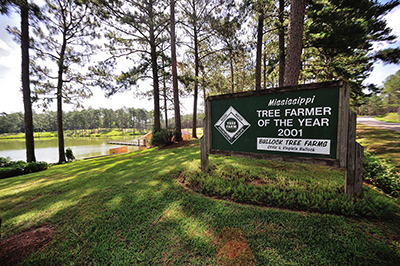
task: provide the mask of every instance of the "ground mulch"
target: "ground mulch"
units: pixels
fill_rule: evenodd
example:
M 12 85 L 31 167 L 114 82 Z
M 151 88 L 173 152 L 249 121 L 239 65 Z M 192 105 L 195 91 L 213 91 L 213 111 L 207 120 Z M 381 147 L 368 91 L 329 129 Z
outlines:
M 54 226 L 50 225 L 44 225 L 35 228 L 31 228 L 23 232 L 13 236 L 0 240 L 0 265 L 15 265 L 22 261 L 26 257 L 31 254 L 43 249 L 51 243 L 53 239 L 53 235 L 55 230 Z

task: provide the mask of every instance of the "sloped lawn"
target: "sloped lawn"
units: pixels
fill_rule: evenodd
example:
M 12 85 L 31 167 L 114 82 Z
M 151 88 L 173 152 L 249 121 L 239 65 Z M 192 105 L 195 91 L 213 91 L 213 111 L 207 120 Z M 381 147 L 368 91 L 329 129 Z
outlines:
M 217 251 L 220 233 L 229 228 L 240 231 L 255 260 L 256 265 L 310 264 L 341 265 L 400 265 L 400 220 L 396 214 L 398 208 L 393 201 L 371 189 L 366 189 L 371 199 L 377 199 L 386 211 L 379 214 L 337 215 L 316 207 L 301 211 L 298 206 L 296 211 L 285 209 L 292 206 L 279 205 L 279 209 L 246 204 L 240 204 L 195 192 L 182 182 L 182 175 L 190 179 L 190 171 L 197 172 L 200 155 L 199 141 L 191 141 L 189 145 L 173 149 L 152 149 L 128 154 L 75 162 L 64 165 L 54 166 L 43 172 L 0 180 L 0 210 L 3 221 L 1 242 L 19 233 L 46 225 L 54 229 L 53 241 L 38 251 L 21 257 L 22 265 L 214 265 L 222 261 Z M 286 164 L 269 164 L 261 161 L 230 158 L 223 162 L 221 157 L 210 156 L 214 173 L 220 169 L 226 172 L 230 169 L 251 169 L 259 174 L 274 177 L 278 186 L 285 184 L 302 189 L 306 186 L 311 193 L 317 182 L 326 189 L 344 186 L 344 174 L 334 169 L 320 168 L 314 166 Z M 254 204 L 258 202 L 246 201 Z

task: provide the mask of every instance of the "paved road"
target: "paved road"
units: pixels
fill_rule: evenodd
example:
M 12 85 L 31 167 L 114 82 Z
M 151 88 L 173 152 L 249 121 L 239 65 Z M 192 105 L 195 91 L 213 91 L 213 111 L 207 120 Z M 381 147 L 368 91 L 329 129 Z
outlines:
M 395 131 L 400 132 L 400 123 L 393 123 L 380 121 L 376 120 L 371 117 L 358 117 L 357 119 L 357 123 L 380 128 L 383 129 L 391 130 Z

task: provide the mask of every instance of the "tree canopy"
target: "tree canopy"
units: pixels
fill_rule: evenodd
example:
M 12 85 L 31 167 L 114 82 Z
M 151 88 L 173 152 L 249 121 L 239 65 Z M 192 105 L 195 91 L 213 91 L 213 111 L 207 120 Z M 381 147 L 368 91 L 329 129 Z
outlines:
M 185 94 L 194 96 L 193 125 L 197 125 L 198 102 L 203 104 L 207 95 L 227 93 L 297 84 L 343 79 L 351 84 L 354 103 L 361 103 L 365 79 L 371 74 L 373 63 L 380 60 L 386 63 L 400 63 L 400 48 L 376 49 L 375 43 L 392 42 L 397 38 L 387 25 L 384 16 L 400 4 L 395 0 L 382 4 L 375 0 L 295 0 L 254 0 L 232 1 L 206 0 L 172 0 L 168 1 L 154 0 L 95 0 L 48 0 L 42 9 L 47 27 L 34 25 L 35 37 L 31 44 L 35 55 L 32 59 L 35 63 L 32 80 L 37 92 L 44 92 L 48 96 L 56 89 L 66 102 L 76 98 L 90 96 L 89 85 L 101 86 L 107 96 L 141 86 L 141 81 L 149 82 L 153 88 L 149 91 L 139 89 L 139 94 L 153 99 L 153 119 L 155 132 L 161 129 L 161 102 L 164 98 L 164 111 L 168 110 L 167 101 L 173 102 L 175 113 L 175 128 L 179 128 L 180 107 L 179 98 Z M 103 61 L 93 64 L 87 64 L 87 52 L 99 43 L 88 39 L 101 36 L 105 44 L 102 48 Z M 6 13 L 15 1 L 1 0 L 1 11 Z M 45 60 L 53 61 L 56 65 L 54 73 L 51 68 L 40 64 Z M 84 76 L 83 66 L 90 66 L 90 75 Z M 78 72 L 72 65 L 80 66 Z M 58 80 L 57 85 L 50 80 Z M 290 82 L 284 83 L 287 78 Z

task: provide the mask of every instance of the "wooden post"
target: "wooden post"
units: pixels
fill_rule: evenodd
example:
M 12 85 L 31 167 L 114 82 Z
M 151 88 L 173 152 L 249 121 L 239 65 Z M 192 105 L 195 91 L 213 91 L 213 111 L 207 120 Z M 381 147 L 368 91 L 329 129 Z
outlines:
M 352 111 L 349 112 L 348 129 L 348 133 L 347 156 L 346 178 L 345 189 L 345 193 L 350 196 L 359 195 L 362 193 L 356 188 L 356 183 L 360 182 L 357 178 L 357 171 L 356 172 L 357 164 L 357 154 L 356 131 L 356 114 Z M 361 181 L 361 186 L 357 184 L 359 188 L 363 185 Z M 362 149 L 359 149 L 359 153 L 360 151 Z M 362 177 L 362 172 L 361 175 Z
M 211 121 L 211 106 L 210 101 L 211 100 L 207 99 L 205 109 L 206 107 L 205 114 L 205 123 L 204 125 L 206 130 L 204 135 L 205 135 L 206 146 L 207 150 L 207 154 L 209 154 L 211 153 L 212 143 L 212 136 L 211 132 L 212 128 Z
M 355 177 L 355 187 L 354 189 L 355 195 L 360 196 L 361 196 L 362 191 L 363 177 L 363 163 L 364 147 L 358 143 L 356 143 L 356 158 Z
M 208 121 L 207 121 L 210 117 L 206 111 L 206 115 L 204 119 L 203 120 L 203 135 L 201 138 L 201 168 L 202 172 L 207 173 L 209 170 L 209 155 L 208 138 L 209 134 L 208 133 Z
M 205 140 L 204 135 L 201 138 L 201 168 L 202 172 L 207 173 L 209 170 L 209 159 Z
M 348 146 L 349 120 L 349 115 L 350 87 L 347 83 L 343 83 L 340 89 L 339 98 L 339 107 L 338 130 L 337 153 L 337 158 L 340 163 L 340 167 L 347 167 L 347 150 Z

